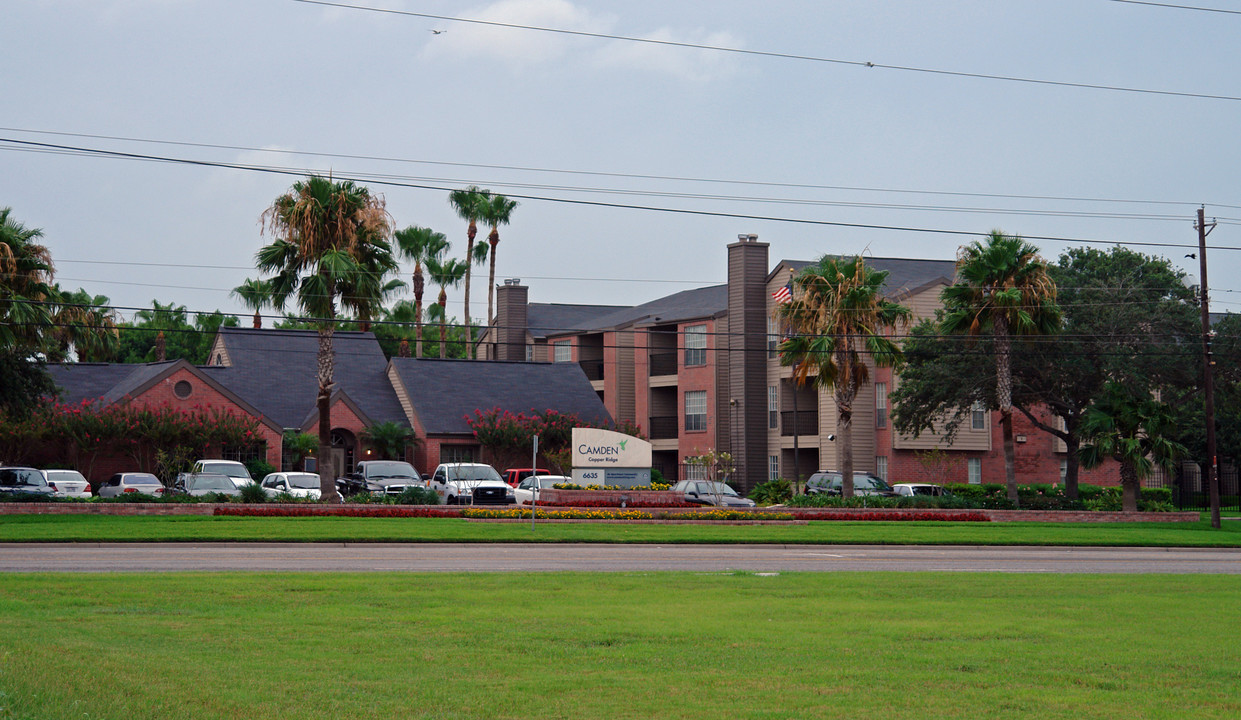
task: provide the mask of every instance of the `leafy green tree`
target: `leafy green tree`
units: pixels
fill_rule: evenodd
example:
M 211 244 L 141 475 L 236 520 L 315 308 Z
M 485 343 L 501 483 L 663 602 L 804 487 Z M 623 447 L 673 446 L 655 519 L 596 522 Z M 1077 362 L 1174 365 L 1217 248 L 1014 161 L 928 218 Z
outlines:
M 42 399 L 57 396 L 57 388 L 52 378 L 41 361 L 23 349 L 9 347 L 0 350 L 0 417 L 25 418 Z M 0 464 L 7 460 L 11 462 L 13 458 L 0 458 Z
M 510 223 L 512 214 L 517 206 L 517 202 L 499 194 L 492 194 L 486 200 L 483 207 L 482 220 L 489 224 L 490 230 L 488 237 L 489 251 L 488 316 L 488 326 L 494 322 L 494 306 L 497 247 L 500 241 L 499 227 Z
M 118 356 L 122 363 L 141 363 L 152 362 L 157 359 L 157 339 L 160 332 L 164 334 L 165 360 L 183 359 L 195 365 L 205 364 L 216 335 L 220 326 L 235 327 L 239 324 L 237 317 L 216 311 L 212 313 L 198 313 L 190 320 L 190 313 L 184 305 L 177 305 L 172 302 L 165 304 L 153 299 L 151 308 L 137 311 L 132 322 L 118 324 L 119 342 Z
M 802 269 L 793 279 L 793 299 L 776 307 L 776 313 L 791 335 L 779 345 L 781 365 L 793 367 L 793 379 L 800 385 L 811 381 L 819 388 L 832 387 L 837 410 L 836 435 L 843 478 L 842 495 L 853 497 L 852 406 L 860 387 L 870 380 L 867 360 L 880 367 L 898 366 L 902 359 L 902 349 L 883 333 L 906 323 L 912 313 L 908 308 L 883 297 L 881 290 L 888 273 L 867 267 L 861 257 L 837 257 L 829 255 Z
M 1145 389 L 1116 381 L 1108 381 L 1102 394 L 1083 416 L 1081 431 L 1087 442 L 1080 450 L 1081 462 L 1087 468 L 1097 467 L 1109 458 L 1119 461 L 1122 486 L 1122 509 L 1127 512 L 1136 512 L 1141 479 L 1150 475 L 1156 465 L 1171 469 L 1178 458 L 1185 455 L 1187 449 L 1167 437 L 1174 424 L 1173 414 L 1168 406 L 1154 399 Z
M 34 351 L 42 350 L 45 333 L 52 323 L 52 281 L 54 270 L 50 251 L 36 241 L 43 236 L 42 230 L 28 228 L 11 217 L 11 208 L 2 208 L 0 212 L 0 347 L 9 348 L 23 347 Z
M 415 297 L 413 315 L 416 331 L 415 357 L 422 357 L 423 347 L 422 323 L 425 282 L 423 266 L 433 260 L 439 260 L 450 245 L 445 235 L 424 227 L 411 226 L 395 233 L 395 240 L 401 255 L 415 263 L 415 268 L 412 276 L 414 297 Z
M 93 296 L 83 289 L 75 291 L 65 291 L 54 285 L 50 296 L 53 303 L 52 325 L 47 340 L 48 354 L 51 358 L 64 359 L 73 354 L 80 362 L 101 362 L 113 360 L 119 352 L 120 345 L 118 325 L 119 315 L 110 306 L 110 299 L 104 295 Z
M 947 334 L 990 335 L 994 343 L 996 375 L 996 400 L 1001 416 L 1008 496 L 1015 504 L 1018 500 L 1014 460 L 1015 452 L 1012 423 L 1013 405 L 1012 337 L 1023 335 L 1046 335 L 1059 331 L 1062 314 L 1056 302 L 1056 287 L 1048 272 L 1047 264 L 1038 254 L 1038 249 L 1017 236 L 1010 236 L 996 230 L 984 242 L 976 241 L 959 249 L 957 264 L 957 282 L 943 290 L 941 296 L 946 309 L 940 321 L 940 331 Z
M 338 318 L 338 299 L 348 309 L 368 311 L 386 281 L 381 275 L 374 275 L 375 269 L 395 266 L 387 240 L 392 228 L 382 199 L 350 181 L 335 181 L 315 175 L 294 184 L 290 191 L 278 197 L 262 216 L 264 232 L 270 232 L 275 241 L 259 250 L 255 261 L 260 272 L 271 273 L 272 305 L 280 310 L 294 296 L 301 311 L 313 319 L 319 339 L 317 361 L 320 458 L 331 458 L 330 398 L 334 383 L 334 352 L 332 338 Z M 321 468 L 321 488 L 324 499 L 336 497 L 331 468 Z
M 374 424 L 362 432 L 362 437 L 378 454 L 384 460 L 404 459 L 406 447 L 414 443 L 416 439 L 414 431 L 409 427 L 393 421 L 388 421 Z
M 468 342 L 472 347 L 473 341 L 470 311 L 472 268 L 474 264 L 484 262 L 487 257 L 487 247 L 475 244 L 477 233 L 477 223 L 485 214 L 490 193 L 476 186 L 470 186 L 462 190 L 457 190 L 450 193 L 449 202 L 459 217 L 467 222 L 467 244 L 464 262 L 464 312 L 465 330 Z M 467 358 L 471 356 L 467 347 Z
M 294 430 L 284 432 L 282 443 L 283 452 L 287 454 L 294 468 L 300 470 L 304 468 L 303 462 L 305 458 L 313 454 L 318 447 L 318 437 L 312 434 Z

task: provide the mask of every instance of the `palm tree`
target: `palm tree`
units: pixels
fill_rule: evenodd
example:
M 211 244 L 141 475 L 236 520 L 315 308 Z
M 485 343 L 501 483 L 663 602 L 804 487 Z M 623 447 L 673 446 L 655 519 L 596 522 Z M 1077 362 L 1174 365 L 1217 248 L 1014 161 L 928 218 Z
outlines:
M 262 216 L 263 229 L 276 239 L 259 250 L 255 260 L 259 271 L 270 273 L 271 303 L 280 311 L 294 294 L 301 311 L 311 318 L 319 337 L 317 364 L 320 459 L 325 462 L 331 455 L 330 397 L 334 384 L 334 352 L 332 340 L 337 318 L 337 298 L 343 296 L 345 305 L 357 310 L 371 299 L 366 293 L 383 286 L 383 276 L 367 273 L 371 268 L 387 266 L 381 257 L 392 227 L 382 198 L 349 181 L 335 181 L 315 175 L 294 184 L 290 191 L 278 197 Z M 320 468 L 322 497 L 335 498 L 334 476 L 330 468 Z
M 1087 409 L 1081 422 L 1081 433 L 1087 444 L 1080 449 L 1079 456 L 1084 468 L 1098 467 L 1107 457 L 1119 461 L 1122 486 L 1122 509 L 1127 512 L 1137 512 L 1140 480 L 1150 475 L 1156 464 L 1171 470 L 1177 458 L 1187 454 L 1186 448 L 1167 437 L 1172 431 L 1175 423 L 1170 406 L 1154 399 L 1147 391 L 1122 382 L 1109 381 L 1105 387 L 1102 396 Z
M 781 365 L 793 367 L 793 379 L 799 386 L 809 382 L 812 374 L 816 387 L 833 387 L 837 413 L 836 431 L 842 477 L 842 496 L 853 496 L 852 406 L 859 388 L 870 380 L 865 354 L 877 367 L 898 366 L 902 357 L 900 346 L 882 334 L 888 329 L 906 325 L 911 315 L 909 308 L 884 298 L 881 290 L 888 273 L 866 267 L 862 258 L 824 256 L 815 264 L 802 269 L 793 279 L 793 299 L 776 307 L 776 314 L 785 324 L 791 335 L 779 345 Z
M 940 321 L 940 331 L 946 334 L 992 335 L 996 354 L 997 402 L 1001 415 L 1008 499 L 1018 502 L 1014 460 L 1011 349 L 1013 335 L 1043 335 L 1057 332 L 1063 315 L 1056 301 L 1056 287 L 1048 272 L 1048 263 L 1038 255 L 1038 248 L 1020 238 L 994 230 L 985 242 L 976 241 L 960 249 L 956 263 L 957 281 L 942 291 L 941 299 L 946 309 Z
M 253 323 L 253 328 L 259 330 L 262 326 L 260 310 L 271 304 L 271 295 L 272 291 L 269 282 L 257 279 L 248 279 L 230 291 L 230 296 L 239 299 L 245 307 L 254 310 Z
M 71 347 L 79 362 L 98 362 L 112 360 L 119 353 L 120 344 L 117 312 L 111 308 L 109 298 L 103 295 L 93 296 L 83 289 L 67 292 L 54 285 L 50 290 L 53 303 L 52 327 L 49 340 L 55 347 L 49 349 L 49 357 L 68 358 Z
M 487 317 L 489 327 L 494 319 L 494 307 L 496 264 L 496 252 L 500 239 L 499 226 L 509 224 L 513 212 L 517 206 L 517 202 L 499 194 L 492 194 L 484 204 L 482 219 L 490 225 L 490 231 L 488 236 L 489 252 L 488 316 Z
M 399 270 L 399 263 L 395 257 L 390 243 L 384 238 L 376 237 L 359 244 L 357 256 L 359 271 L 351 280 L 341 285 L 341 306 L 351 311 L 356 317 L 360 331 L 370 331 L 372 318 L 383 315 L 385 301 L 406 285 L 399 279 L 384 280 L 387 276 Z
M 33 350 L 38 348 L 42 342 L 42 334 L 51 323 L 52 311 L 48 303 L 53 293 L 51 286 L 54 268 L 49 250 L 36 242 L 42 235 L 42 229 L 29 229 L 10 217 L 11 208 L 2 208 L 0 212 L 0 347 L 26 347 Z
M 437 304 L 439 308 L 439 352 L 440 358 L 446 358 L 446 320 L 447 288 L 457 286 L 467 275 L 468 265 L 458 258 L 446 259 L 435 258 L 427 260 L 427 269 L 432 281 L 440 287 Z
M 400 254 L 416 263 L 412 278 L 415 301 L 415 310 L 414 314 L 416 329 L 415 357 L 422 357 L 422 323 L 425 280 L 423 272 L 423 265 L 433 259 L 438 259 L 451 246 L 445 235 L 424 227 L 411 226 L 395 233 L 395 238 Z
M 486 246 L 475 246 L 478 220 L 483 217 L 490 192 L 475 186 L 470 186 L 464 189 L 451 192 L 449 202 L 460 218 L 468 222 L 467 235 L 468 240 L 465 259 L 464 321 L 467 340 L 466 357 L 469 358 L 473 340 L 471 325 L 470 308 L 472 265 L 486 260 Z
M 417 440 L 414 430 L 409 427 L 393 421 L 387 421 L 372 425 L 362 432 L 362 437 L 378 454 L 380 459 L 387 460 L 404 459 L 406 447 L 411 444 L 416 444 Z

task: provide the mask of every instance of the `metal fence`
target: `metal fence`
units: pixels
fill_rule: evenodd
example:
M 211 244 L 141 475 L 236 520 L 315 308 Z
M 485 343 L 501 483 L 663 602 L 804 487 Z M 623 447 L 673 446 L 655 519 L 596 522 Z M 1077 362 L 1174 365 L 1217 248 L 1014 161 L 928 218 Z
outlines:
M 1169 488 L 1172 492 L 1173 502 L 1179 510 L 1210 510 L 1209 488 L 1201 465 L 1196 463 L 1183 463 L 1171 472 L 1158 469 L 1141 484 L 1146 487 Z M 1221 510 L 1241 511 L 1241 475 L 1235 462 L 1226 460 L 1218 466 Z

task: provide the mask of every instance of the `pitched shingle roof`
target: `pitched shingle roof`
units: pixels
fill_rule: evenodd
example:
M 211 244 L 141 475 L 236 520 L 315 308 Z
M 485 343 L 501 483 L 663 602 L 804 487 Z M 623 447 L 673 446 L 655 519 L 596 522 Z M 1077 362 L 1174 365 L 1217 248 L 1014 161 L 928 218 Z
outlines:
M 564 327 L 553 330 L 545 330 L 544 336 L 576 331 L 581 332 L 601 331 L 651 323 L 672 323 L 718 315 L 727 309 L 727 285 L 715 285 L 678 292 L 637 306 L 613 308 L 611 312 L 597 315 L 584 321 L 575 327 Z
M 231 366 L 207 368 L 213 378 L 252 404 L 268 417 L 285 428 L 301 427 L 309 414 L 315 411 L 318 387 L 317 372 L 318 336 L 314 330 L 220 328 L 220 336 L 227 349 Z M 346 394 L 375 422 L 393 421 L 407 426 L 407 419 L 386 376 L 387 360 L 373 333 L 337 331 L 332 335 L 336 358 L 334 376 L 337 390 Z
M 868 256 L 864 258 L 866 266 L 889 273 L 883 288 L 884 295 L 894 296 L 916 290 L 941 279 L 951 284 L 955 277 L 955 260 L 937 260 L 894 258 L 880 258 Z M 788 266 L 796 273 L 805 267 L 817 263 L 817 261 L 785 260 L 780 264 Z
M 78 404 L 84 401 L 103 399 L 110 403 L 118 400 L 164 370 L 175 361 L 161 363 L 141 364 L 78 363 L 49 364 L 47 368 L 55 383 L 61 390 L 61 401 L 68 404 Z
M 488 362 L 418 358 L 393 358 L 391 362 L 427 434 L 471 434 L 466 418 L 478 410 L 486 411 L 496 407 L 516 413 L 540 412 L 551 409 L 590 422 L 611 422 L 610 415 L 577 363 L 544 363 Z

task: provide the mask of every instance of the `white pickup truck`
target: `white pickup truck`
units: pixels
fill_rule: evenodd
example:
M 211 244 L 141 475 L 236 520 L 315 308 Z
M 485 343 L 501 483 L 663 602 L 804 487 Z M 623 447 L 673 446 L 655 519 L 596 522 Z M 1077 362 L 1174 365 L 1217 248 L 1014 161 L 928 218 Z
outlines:
M 437 466 L 428 486 L 436 492 L 443 504 L 489 504 L 494 505 L 513 504 L 515 500 L 513 490 L 490 465 L 475 463 L 445 463 Z

